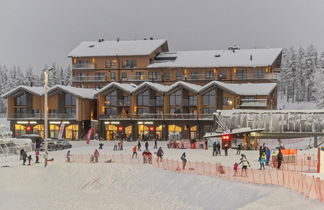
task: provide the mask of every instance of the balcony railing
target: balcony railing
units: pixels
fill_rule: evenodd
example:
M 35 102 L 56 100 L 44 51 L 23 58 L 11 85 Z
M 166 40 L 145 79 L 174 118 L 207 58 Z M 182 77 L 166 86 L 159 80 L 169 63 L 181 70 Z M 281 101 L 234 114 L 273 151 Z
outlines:
M 277 80 L 279 77 L 277 73 L 265 73 L 263 74 L 252 74 L 254 75 L 238 74 L 240 75 L 235 74 L 232 76 L 232 80 Z
M 41 113 L 15 113 L 7 118 L 12 119 L 38 119 L 40 120 L 45 118 L 45 114 Z M 48 113 L 48 119 L 76 119 L 76 113 Z
M 72 67 L 74 69 L 95 69 L 95 64 L 89 63 L 82 63 L 80 64 L 73 64 Z
M 117 120 L 126 120 L 130 119 L 130 115 L 128 114 L 113 114 L 109 115 L 100 115 L 99 119 L 102 120 L 112 119 Z
M 73 78 L 72 76 L 72 81 L 75 82 L 102 82 L 106 81 L 106 77 L 104 76 L 74 76 Z
M 266 107 L 267 105 L 267 99 L 242 99 L 241 102 L 240 107 L 247 107 L 245 108 L 252 107 Z
M 135 119 L 162 119 L 163 117 L 163 115 L 159 113 L 145 113 L 141 114 L 134 114 L 132 117 Z
M 126 78 L 122 78 L 122 81 L 152 81 L 150 82 L 158 81 L 162 81 L 162 77 L 160 75 L 152 77 L 153 76 L 145 75 L 130 75 Z
M 121 115 L 122 114 L 108 115 L 101 115 L 99 119 L 102 120 L 131 120 L 129 119 L 138 120 L 152 120 L 156 119 L 161 120 L 213 120 L 213 115 L 211 114 L 201 114 L 187 113 L 167 114 L 163 115 L 162 113 L 143 113 L 141 114 L 135 114 L 131 115 L 131 116 L 127 114 Z

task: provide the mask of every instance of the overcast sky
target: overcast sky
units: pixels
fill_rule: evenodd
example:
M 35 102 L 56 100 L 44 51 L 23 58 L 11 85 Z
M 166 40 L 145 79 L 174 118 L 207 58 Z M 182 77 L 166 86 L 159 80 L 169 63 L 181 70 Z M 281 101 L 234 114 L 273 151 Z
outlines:
M 66 65 L 70 62 L 66 55 L 83 40 L 96 40 L 101 37 L 107 40 L 114 40 L 118 37 L 122 39 L 141 39 L 145 37 L 163 38 L 168 40 L 170 50 L 211 49 L 224 49 L 231 45 L 236 44 L 243 48 L 306 46 L 311 43 L 320 49 L 324 49 L 324 0 L 318 0 L 0 0 L 0 64 L 17 65 L 24 67 L 30 66 L 39 70 L 43 65 L 55 62 L 61 65 Z

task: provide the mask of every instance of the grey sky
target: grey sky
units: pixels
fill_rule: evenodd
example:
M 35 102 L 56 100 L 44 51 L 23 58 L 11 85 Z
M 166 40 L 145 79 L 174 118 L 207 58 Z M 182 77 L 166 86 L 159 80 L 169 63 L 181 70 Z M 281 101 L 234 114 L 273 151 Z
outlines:
M 276 47 L 305 46 L 311 43 L 320 49 L 324 49 L 324 29 L 322 25 L 324 20 L 324 0 L 158 0 L 23 0 L 0 0 L 0 64 L 30 66 L 39 69 L 45 64 L 50 64 L 54 61 L 59 64 L 64 65 L 69 63 L 67 56 L 70 50 L 83 40 L 96 40 L 101 37 L 107 40 L 119 38 L 124 39 L 141 39 L 145 37 L 166 38 L 169 42 L 170 50 L 211 49 L 223 49 L 233 44 L 238 44 L 241 48 L 268 47 Z

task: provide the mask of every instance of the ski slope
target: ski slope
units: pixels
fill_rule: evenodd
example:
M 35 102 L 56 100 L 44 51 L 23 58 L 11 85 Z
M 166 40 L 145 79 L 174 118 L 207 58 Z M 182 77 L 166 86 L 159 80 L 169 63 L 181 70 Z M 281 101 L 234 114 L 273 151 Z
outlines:
M 44 169 L 43 164 L 33 164 L 29 166 L 22 166 L 17 155 L 0 158 L 0 165 L 7 165 L 11 167 L 0 168 L 0 209 L 27 209 L 82 209 L 181 209 L 274 209 L 323 209 L 324 205 L 316 200 L 307 200 L 303 196 L 280 187 L 250 185 L 232 182 L 214 177 L 199 176 L 166 171 L 147 165 L 125 165 L 114 163 L 100 163 L 96 164 L 88 163 L 64 163 L 64 157 L 65 151 L 50 152 L 50 157 L 54 158 L 55 162 L 50 162 L 48 167 Z M 94 151 L 99 142 L 93 141 L 89 146 L 82 142 L 75 142 L 71 154 L 87 154 Z M 208 160 L 210 150 L 186 150 L 189 159 L 195 158 Z M 112 151 L 112 144 L 105 143 L 104 149 L 99 152 L 103 154 L 120 154 L 120 151 Z M 162 144 L 167 156 L 175 157 L 185 150 L 167 149 Z M 230 156 L 226 157 L 227 162 L 232 162 L 236 157 L 232 150 Z M 133 144 L 128 143 L 123 153 L 130 153 Z

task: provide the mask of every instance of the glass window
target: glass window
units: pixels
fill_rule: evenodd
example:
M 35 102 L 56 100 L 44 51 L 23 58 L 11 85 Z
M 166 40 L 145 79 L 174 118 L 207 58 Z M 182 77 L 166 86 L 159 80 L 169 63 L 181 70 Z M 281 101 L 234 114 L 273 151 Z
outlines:
M 155 81 L 156 80 L 160 80 L 160 72 L 149 72 L 149 80 L 151 80 Z
M 189 106 L 196 106 L 197 104 L 197 96 L 189 96 Z
M 122 75 L 122 80 L 127 80 L 127 72 L 122 72 L 121 77 Z
M 253 96 L 243 96 L 243 99 L 255 99 L 257 97 Z
M 69 105 L 74 106 L 76 105 L 76 97 L 73 95 L 69 94 L 65 94 L 65 105 Z
M 228 105 L 232 105 L 232 100 L 230 98 L 226 97 L 224 98 L 223 99 L 223 105 L 230 106 Z
M 76 112 L 76 108 L 74 107 L 65 107 L 65 113 L 70 114 L 75 114 Z
M 182 80 L 183 78 L 183 72 L 181 71 L 177 71 L 176 74 L 176 80 Z
M 124 104 L 125 106 L 129 106 L 130 104 L 130 96 L 124 96 Z
M 15 98 L 15 105 L 18 106 L 26 106 L 27 104 L 27 95 L 25 94 L 22 95 Z
M 211 91 L 207 93 L 204 95 L 203 96 L 203 105 L 206 106 L 216 106 L 216 90 L 211 90 Z
M 138 102 L 137 100 L 137 105 L 140 106 L 148 106 L 149 104 L 149 91 L 147 90 L 137 96 Z
M 213 79 L 213 72 L 212 71 L 209 71 L 205 72 L 205 77 L 207 80 L 212 79 Z
M 164 72 L 163 75 L 163 79 L 166 80 L 170 80 L 170 72 Z
M 117 61 L 115 60 L 106 60 L 105 63 L 105 68 L 113 68 L 117 66 Z
M 148 108 L 137 108 L 137 114 L 142 114 L 149 113 L 148 110 Z
M 137 64 L 136 61 L 137 60 L 132 59 L 130 60 L 123 60 L 122 65 L 123 68 L 135 68 Z
M 117 106 L 117 90 L 116 90 L 114 91 L 113 91 L 110 93 L 106 95 L 105 100 L 105 105 L 108 106 Z
M 191 74 L 191 79 L 195 80 L 199 79 L 199 75 L 198 72 L 194 71 L 192 72 L 191 72 L 190 76 Z
M 203 111 L 204 114 L 212 114 L 217 110 L 214 108 L 204 108 Z
M 227 75 L 227 71 L 224 69 L 223 68 L 220 72 L 219 77 L 222 79 L 226 79 Z
M 136 80 L 143 80 L 144 78 L 144 72 L 136 72 Z
M 183 91 L 179 90 L 174 93 L 170 95 L 170 105 L 174 106 L 181 105 L 182 97 L 182 92 Z
M 163 106 L 163 96 L 156 96 L 156 106 Z
M 256 70 L 254 73 L 254 77 L 257 78 L 264 78 L 265 72 L 265 70 Z
M 116 72 L 111 72 L 111 80 L 116 80 Z
M 104 81 L 105 79 L 105 74 L 102 72 L 97 72 L 95 76 L 95 80 L 98 81 Z
M 178 108 L 170 108 L 169 110 L 170 114 L 181 113 L 181 110 Z
M 247 71 L 245 70 L 237 70 L 236 76 L 237 74 L 237 79 L 242 80 L 247 79 Z
M 117 116 L 118 115 L 117 108 L 106 108 L 105 111 L 105 116 Z

